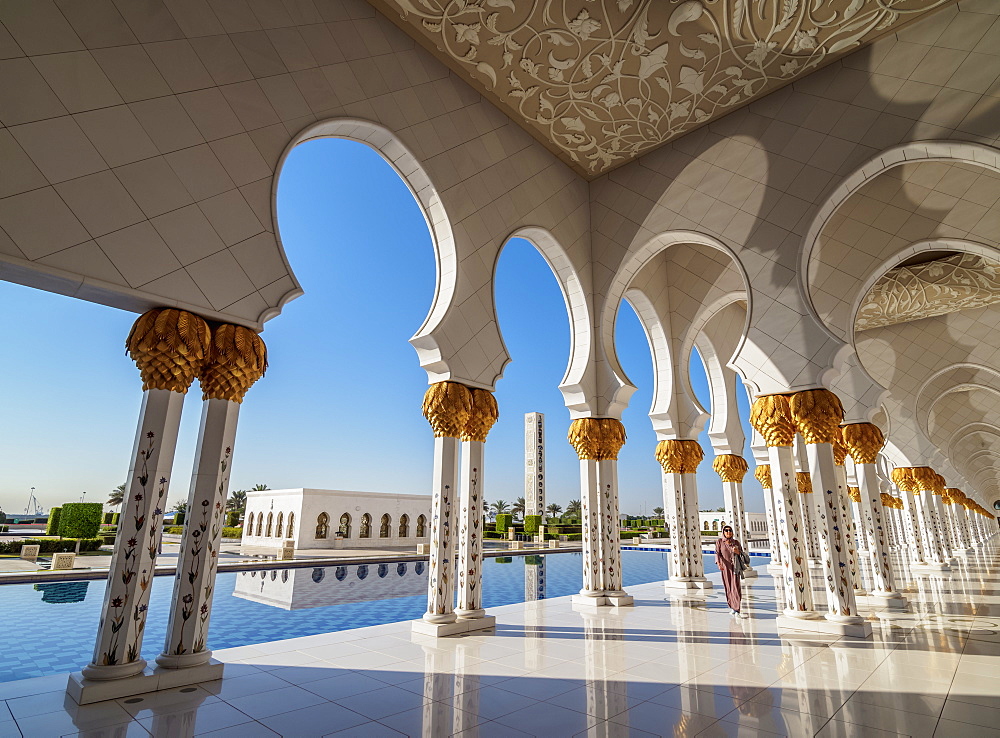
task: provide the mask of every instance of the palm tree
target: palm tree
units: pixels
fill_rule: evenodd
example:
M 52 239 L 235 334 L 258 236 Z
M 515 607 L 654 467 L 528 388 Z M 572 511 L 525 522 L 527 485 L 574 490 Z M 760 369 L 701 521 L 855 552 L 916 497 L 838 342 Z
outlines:
M 555 503 L 550 503 L 546 509 L 546 510 L 550 517 L 558 517 L 562 511 L 562 507 Z
M 497 515 L 506 513 L 510 510 L 507 502 L 503 500 L 497 500 L 491 504 L 491 509 L 494 515 Z
M 654 507 L 653 510 L 654 514 L 658 516 L 662 516 L 664 513 L 664 508 L 660 507 Z
M 126 484 L 120 484 L 109 493 L 109 497 L 106 504 L 113 506 L 118 506 L 123 503 L 126 492 Z
M 582 510 L 582 504 L 580 500 L 571 500 L 568 504 L 566 510 L 566 515 L 578 518 L 581 516 Z
M 252 487 L 251 491 L 266 491 L 271 489 L 265 484 L 258 483 Z
M 245 510 L 247 502 L 247 490 L 236 490 L 231 492 L 227 501 L 226 510 L 233 512 L 242 512 Z
M 522 519 L 525 513 L 526 506 L 525 497 L 518 497 L 511 509 L 511 511 L 515 518 L 519 517 L 519 515 Z

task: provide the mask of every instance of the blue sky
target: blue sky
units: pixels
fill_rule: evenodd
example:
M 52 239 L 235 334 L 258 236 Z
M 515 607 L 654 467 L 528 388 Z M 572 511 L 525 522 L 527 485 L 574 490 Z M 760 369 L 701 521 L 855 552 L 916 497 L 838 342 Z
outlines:
M 328 139 L 305 144 L 292 151 L 279 182 L 278 217 L 284 246 L 305 293 L 268 324 L 263 334 L 271 355 L 268 375 L 250 390 L 243 405 L 234 456 L 231 489 L 263 482 L 273 488 L 301 487 L 425 493 L 430 485 L 432 437 L 419 409 L 427 379 L 407 341 L 422 323 L 432 299 L 435 275 L 431 243 L 422 213 L 400 177 L 373 151 L 358 143 Z M 9 317 L 0 327 L 6 361 L 0 363 L 0 386 L 5 387 L 0 430 L 0 505 L 9 514 L 23 511 L 31 486 L 45 508 L 75 500 L 103 501 L 108 491 L 124 480 L 141 397 L 140 376 L 122 348 L 134 314 L 0 281 L 0 301 Z M 569 420 L 558 385 L 565 371 L 569 347 L 568 319 L 556 281 L 543 259 L 527 241 L 511 240 L 501 253 L 496 280 L 496 300 L 500 324 L 512 361 L 495 391 L 502 415 L 487 443 L 486 498 L 512 501 L 523 494 L 523 414 L 534 411 L 546 413 L 548 500 L 563 505 L 579 496 L 578 461 L 564 438 Z M 619 462 L 622 512 L 640 514 L 662 504 L 659 467 L 652 455 L 656 441 L 647 416 L 651 402 L 652 366 L 646 339 L 634 312 L 625 304 L 618 318 L 616 343 L 622 365 L 638 389 L 623 417 L 629 437 Z M 196 386 L 186 400 L 170 495 L 171 503 L 186 497 L 198 425 L 200 395 Z M 699 472 L 700 508 L 721 506 L 721 484 L 710 467 L 710 445 L 705 433 L 700 440 L 708 455 Z M 707 383 L 698 357 L 691 363 L 695 392 L 708 408 Z M 746 489 L 748 510 L 763 511 L 760 488 L 749 477 Z

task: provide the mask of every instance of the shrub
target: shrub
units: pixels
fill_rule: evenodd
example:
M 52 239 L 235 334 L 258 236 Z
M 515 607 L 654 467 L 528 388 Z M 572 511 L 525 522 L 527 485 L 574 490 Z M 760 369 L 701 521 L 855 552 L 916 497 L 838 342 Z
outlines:
M 5 533 L 9 531 L 9 526 L 7 525 L 0 525 L 0 533 Z
M 108 525 L 102 524 L 101 529 L 101 533 L 116 533 L 119 526 L 113 525 Z
M 540 566 L 543 562 L 543 557 L 540 555 L 528 555 L 524 557 L 525 565 L 535 566 Z
M 485 530 L 483 533 L 483 539 L 502 539 L 506 538 L 506 533 L 501 534 L 495 530 Z
M 102 532 L 100 537 L 103 541 L 103 545 L 114 545 L 116 541 L 117 534 L 115 533 Z
M 108 525 L 112 524 L 112 521 L 114 516 L 114 512 L 105 512 L 103 516 L 102 525 Z
M 543 517 L 539 515 L 525 515 L 524 520 L 524 533 L 532 535 L 537 534 Z
M 226 514 L 226 527 L 235 527 L 239 525 L 240 519 L 240 513 L 237 511 L 231 511 Z
M 75 551 L 77 539 L 73 538 L 55 539 L 48 538 L 44 539 L 30 538 L 20 541 L 0 542 L 0 554 L 19 554 L 23 545 L 28 544 L 36 544 L 40 546 L 39 553 L 48 554 L 60 552 L 71 552 Z M 80 540 L 80 551 L 83 552 L 99 550 L 103 542 L 99 537 Z
M 184 526 L 169 526 L 164 529 L 164 533 L 182 535 L 184 531 Z
M 99 531 L 103 512 L 103 504 L 98 502 L 90 503 L 67 503 L 62 506 L 58 530 L 59 536 L 64 537 L 87 539 L 95 537 Z
M 173 522 L 174 526 L 183 526 L 185 519 L 185 511 L 179 511 L 175 513 Z
M 239 527 L 223 527 L 222 532 L 222 537 L 225 538 L 242 539 L 243 529 Z
M 574 534 L 565 534 L 567 541 L 582 541 L 582 533 L 576 533 Z
M 639 537 L 641 537 L 641 533 L 637 531 L 624 531 L 619 534 L 622 540 L 630 540 Z
M 5 523 L 6 523 L 7 519 L 7 517 L 5 513 L 1 510 L 0 511 L 0 524 Z
M 58 535 L 59 526 L 61 514 L 61 507 L 57 506 L 51 508 L 49 512 L 49 516 L 46 528 L 46 535 L 51 535 L 53 536 Z
M 506 513 L 501 513 L 496 516 L 495 531 L 506 534 L 509 527 L 512 527 L 513 515 Z
M 119 524 L 120 516 L 120 512 L 115 512 L 112 517 L 111 522 L 111 524 L 116 526 Z
M 513 557 L 495 557 L 496 563 L 501 564 L 509 564 L 513 562 Z

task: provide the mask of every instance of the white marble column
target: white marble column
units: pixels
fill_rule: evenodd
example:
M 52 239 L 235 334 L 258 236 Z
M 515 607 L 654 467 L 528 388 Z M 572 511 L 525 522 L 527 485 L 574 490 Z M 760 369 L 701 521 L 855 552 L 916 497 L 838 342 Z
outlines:
M 912 565 L 919 568 L 928 564 L 925 551 L 925 541 L 920 520 L 920 514 L 913 490 L 914 486 L 913 480 L 908 477 L 906 468 L 898 468 L 893 470 L 893 481 L 897 486 L 903 505 L 901 516 L 906 540 L 905 544 L 909 549 L 908 557 Z
M 572 599 L 575 603 L 587 606 L 627 606 L 634 602 L 622 588 L 620 547 L 618 529 L 617 456 L 626 439 L 624 427 L 619 420 L 612 418 L 581 418 L 571 423 L 567 438 L 577 453 L 581 463 L 581 500 L 583 508 L 583 590 Z
M 671 543 L 669 579 L 665 583 L 666 588 L 679 589 L 707 589 L 713 586 L 704 575 L 704 571 L 698 510 L 698 498 L 696 476 L 697 467 L 703 457 L 703 451 L 697 441 L 684 439 L 672 439 L 658 442 L 655 454 L 663 469 L 663 484 L 664 506 L 670 527 L 670 539 Z
M 843 409 L 836 395 L 825 388 L 796 392 L 789 401 L 794 422 L 805 443 L 810 475 L 814 492 L 810 495 L 815 515 L 813 521 L 817 528 L 827 594 L 827 620 L 846 627 L 845 634 L 859 636 L 869 635 L 872 629 L 857 613 L 857 606 L 848 558 L 848 546 L 845 533 L 846 523 L 842 517 L 842 498 L 846 493 L 841 484 L 834 458 L 833 443 L 840 440 L 839 425 L 843 418 Z
M 767 444 L 774 495 L 774 510 L 782 559 L 783 573 L 781 577 L 785 594 L 785 618 L 813 622 L 818 617 L 814 610 L 804 534 L 798 509 L 801 503 L 796 477 L 796 469 L 793 448 L 795 433 L 787 398 L 781 395 L 759 397 L 752 406 L 750 422 Z
M 734 530 L 734 536 L 739 540 L 749 554 L 749 546 L 742 483 L 748 468 L 748 464 L 741 456 L 730 454 L 720 454 L 713 460 L 713 469 L 720 477 L 723 487 L 724 504 L 726 509 L 726 516 Z M 744 578 L 753 578 L 757 576 L 756 569 L 750 568 L 744 571 Z
M 68 694 L 80 704 L 137 693 L 126 684 L 121 684 L 114 693 L 92 686 L 94 681 L 116 680 L 141 675 L 146 666 L 141 651 L 156 558 L 160 540 L 162 516 L 166 501 L 184 396 L 207 357 L 210 339 L 209 326 L 200 317 L 177 309 L 154 309 L 136 319 L 125 346 L 141 372 L 144 393 L 128 474 L 127 489 L 110 569 L 92 662 L 79 673 L 70 676 Z
M 776 573 L 782 571 L 782 550 L 779 544 L 779 539 L 776 512 L 770 465 L 759 463 L 755 470 L 755 477 L 762 487 L 765 504 L 768 537 L 771 560 L 767 567 L 769 572 Z
M 158 666 L 180 670 L 207 665 L 211 657 L 207 642 L 228 489 L 239 411 L 246 392 L 267 370 L 267 354 L 265 344 L 255 332 L 241 326 L 222 324 L 213 329 L 210 356 L 199 375 L 203 396 L 202 415 L 187 508 L 187 518 L 178 560 L 169 620 L 163 653 L 157 658 Z M 188 684 L 206 680 L 199 670 L 186 675 Z M 220 677 L 222 670 L 220 663 L 217 670 Z
M 949 561 L 950 557 L 944 544 L 942 527 L 934 506 L 934 495 L 933 491 L 936 485 L 936 474 L 928 467 L 909 467 L 909 474 L 915 486 L 914 492 L 918 515 L 918 519 L 925 548 L 924 552 L 929 565 L 940 571 L 950 570 Z
M 478 629 L 492 627 L 495 623 L 495 618 L 488 616 L 482 606 L 482 556 L 484 484 L 484 454 L 487 435 L 499 417 L 497 403 L 491 392 L 483 389 L 472 389 L 472 410 L 462 438 L 461 463 L 461 479 L 462 487 L 457 524 L 458 534 L 458 558 L 456 566 L 457 598 L 456 616 L 461 620 L 470 621 L 468 625 Z
M 888 528 L 888 508 L 884 508 L 877 473 L 876 463 L 879 453 L 886 442 L 879 427 L 869 423 L 844 425 L 841 432 L 846 446 L 854 462 L 854 468 L 858 483 L 858 500 L 872 581 L 871 598 L 878 603 L 897 608 L 905 606 L 905 600 L 897 591 L 889 551 Z
M 454 545 L 452 537 L 455 529 L 453 506 L 459 489 L 460 438 L 464 433 L 472 412 L 472 395 L 468 387 L 454 382 L 440 382 L 430 386 L 425 394 L 422 411 L 434 431 L 434 459 L 433 463 L 427 610 L 422 619 L 413 622 L 413 631 L 429 635 L 442 636 L 466 630 L 458 621 L 454 609 Z
M 860 527 L 860 518 L 857 504 L 853 501 L 848 483 L 845 464 L 847 449 L 843 444 L 838 429 L 838 434 L 833 445 L 833 451 L 837 484 L 839 488 L 839 501 L 841 528 L 841 532 L 845 547 L 843 553 L 846 557 L 850 579 L 856 597 L 867 594 L 864 588 L 861 575 L 861 567 L 858 549 L 858 531 Z
M 617 458 L 598 461 L 598 485 L 601 497 L 600 501 L 602 509 L 602 530 L 601 553 L 603 564 L 603 587 L 607 604 L 618 606 L 625 606 L 633 604 L 633 600 L 623 588 L 619 526 L 619 504 Z

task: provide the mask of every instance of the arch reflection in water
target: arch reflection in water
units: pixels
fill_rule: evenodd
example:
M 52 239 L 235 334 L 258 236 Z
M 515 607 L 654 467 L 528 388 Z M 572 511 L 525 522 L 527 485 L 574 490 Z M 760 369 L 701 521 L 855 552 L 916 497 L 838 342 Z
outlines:
M 275 576 L 254 577 L 251 572 L 240 572 L 232 596 L 288 610 L 297 610 L 360 602 L 367 602 L 425 594 L 427 583 L 423 562 L 399 562 L 394 567 L 383 562 L 374 571 L 367 565 L 348 565 L 324 568 L 303 568 L 282 570 L 279 578 L 276 570 L 272 571 Z

